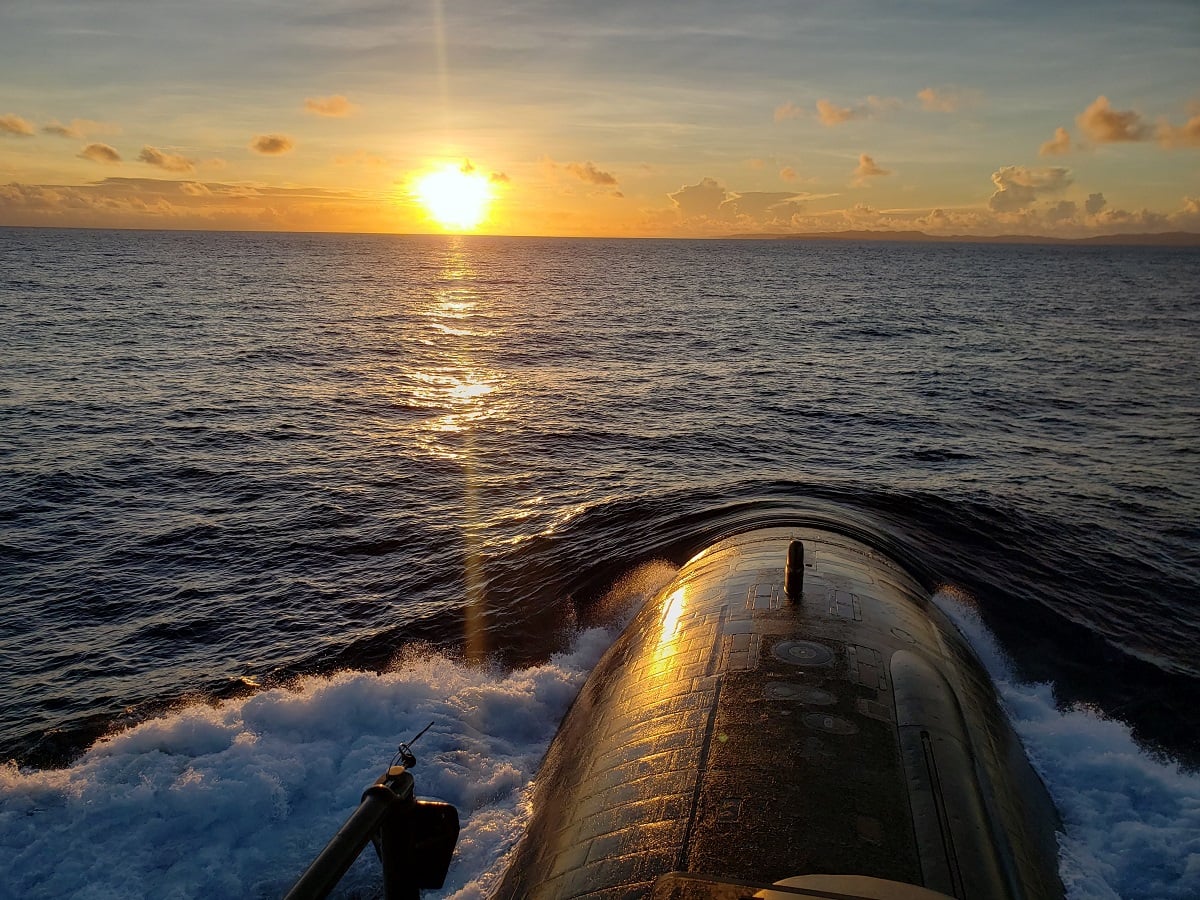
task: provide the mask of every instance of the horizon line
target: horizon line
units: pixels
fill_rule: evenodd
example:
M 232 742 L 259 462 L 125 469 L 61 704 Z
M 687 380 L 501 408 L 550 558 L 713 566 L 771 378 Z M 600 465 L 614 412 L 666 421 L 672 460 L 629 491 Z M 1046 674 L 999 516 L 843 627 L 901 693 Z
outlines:
M 400 237 L 533 239 L 542 240 L 673 241 L 793 241 L 888 243 L 963 243 L 1081 245 L 1127 245 L 1185 247 L 1200 247 L 1200 232 L 1178 230 L 1155 232 L 1119 232 L 1081 237 L 1065 237 L 1016 233 L 984 235 L 962 234 L 942 235 L 913 230 L 873 229 L 812 232 L 754 232 L 688 236 L 672 235 L 574 235 L 518 234 L 440 231 L 420 232 L 299 230 L 293 229 L 216 229 L 125 226 L 0 224 L 0 229 L 13 230 L 17 229 L 236 234 L 323 235 Z

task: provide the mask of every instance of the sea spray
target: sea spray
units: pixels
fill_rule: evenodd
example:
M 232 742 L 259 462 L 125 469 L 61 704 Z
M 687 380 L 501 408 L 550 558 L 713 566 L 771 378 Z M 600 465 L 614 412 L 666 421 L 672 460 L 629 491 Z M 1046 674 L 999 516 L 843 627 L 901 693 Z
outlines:
M 944 590 L 935 594 L 934 601 L 965 635 L 996 684 L 1010 718 L 1062 816 L 1065 832 L 1060 835 L 1060 872 L 1069 900 L 1194 900 L 1200 896 L 1200 773 L 1183 771 L 1177 764 L 1157 757 L 1138 746 L 1126 724 L 1107 718 L 1095 708 L 1080 706 L 1059 709 L 1049 684 L 1024 684 L 1015 679 L 1011 664 L 970 600 L 958 591 Z
M 0 849 L 8 861 L 0 878 L 0 895 L 27 898 L 274 897 L 282 894 L 356 806 L 362 790 L 381 773 L 399 742 L 434 721 L 418 745 L 417 793 L 453 802 L 462 814 L 463 832 L 446 888 L 465 897 L 480 894 L 524 826 L 524 792 L 554 731 L 587 674 L 611 642 L 616 630 L 596 627 L 580 632 L 569 650 L 538 666 L 504 673 L 472 666 L 435 654 L 408 658 L 396 671 L 380 675 L 345 672 L 214 706 L 191 706 L 101 741 L 66 769 L 41 771 L 0 767 Z M 343 882 L 342 893 L 369 892 L 379 881 L 378 863 L 366 852 Z

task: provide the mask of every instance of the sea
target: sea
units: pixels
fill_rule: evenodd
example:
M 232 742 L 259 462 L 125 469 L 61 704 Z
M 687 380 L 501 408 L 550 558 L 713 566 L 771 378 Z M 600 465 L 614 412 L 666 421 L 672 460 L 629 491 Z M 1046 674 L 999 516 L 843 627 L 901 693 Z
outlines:
M 739 529 L 810 515 L 868 525 L 900 549 L 979 653 L 1061 815 L 1060 870 L 1070 898 L 1198 898 L 1200 887 L 1200 250 L 1182 248 L 749 240 L 628 240 L 20 229 L 0 231 L 0 898 L 268 898 L 283 894 L 406 740 L 415 741 L 417 793 L 456 803 L 463 819 L 459 849 L 440 897 L 487 898 L 525 824 L 539 761 L 580 685 L 629 615 L 707 541 Z M 368 851 L 348 875 L 338 897 L 379 896 L 379 864 Z

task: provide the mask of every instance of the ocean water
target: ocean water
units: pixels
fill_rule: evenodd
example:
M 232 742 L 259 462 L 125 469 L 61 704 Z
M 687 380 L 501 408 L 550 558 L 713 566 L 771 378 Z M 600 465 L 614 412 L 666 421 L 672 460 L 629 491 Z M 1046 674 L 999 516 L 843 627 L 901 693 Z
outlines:
M 445 896 L 485 897 L 523 827 L 529 779 L 575 692 L 631 610 L 707 539 L 807 511 L 875 528 L 930 582 L 990 668 L 1014 722 L 1062 813 L 1061 868 L 1071 898 L 1198 898 L 1200 887 L 1200 252 L 1180 249 L 729 241 L 616 241 L 0 229 L 0 761 L 0 897 L 272 897 L 285 891 L 403 741 L 433 722 L 418 744 L 418 791 L 457 803 L 465 826 Z M 347 879 L 344 896 L 371 896 L 378 864 L 364 858 Z

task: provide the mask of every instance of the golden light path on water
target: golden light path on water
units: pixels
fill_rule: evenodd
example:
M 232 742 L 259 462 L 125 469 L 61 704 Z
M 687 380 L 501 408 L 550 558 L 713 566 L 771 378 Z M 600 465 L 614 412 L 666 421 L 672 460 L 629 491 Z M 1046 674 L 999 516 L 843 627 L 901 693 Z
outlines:
M 450 239 L 435 289 L 417 312 L 432 335 L 427 341 L 436 352 L 430 356 L 438 365 L 417 374 L 418 385 L 413 394 L 421 404 L 449 410 L 427 422 L 417 440 L 423 451 L 456 462 L 462 469 L 463 530 L 465 599 L 464 634 L 467 657 L 482 661 L 490 651 L 487 638 L 481 531 L 484 524 L 479 501 L 480 480 L 476 465 L 476 439 L 478 430 L 494 413 L 494 400 L 502 376 L 480 367 L 471 348 L 488 337 L 478 323 L 487 319 L 481 306 L 487 300 L 474 286 L 477 278 L 462 239 Z

